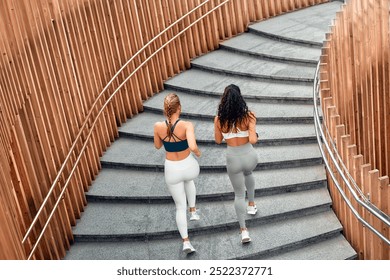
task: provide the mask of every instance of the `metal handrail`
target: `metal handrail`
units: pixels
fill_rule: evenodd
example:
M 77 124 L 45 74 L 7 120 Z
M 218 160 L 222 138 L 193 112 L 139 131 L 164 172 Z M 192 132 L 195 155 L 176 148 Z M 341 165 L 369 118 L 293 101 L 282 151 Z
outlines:
M 90 128 L 90 130 L 85 140 L 82 148 L 75 162 L 67 180 L 64 185 L 60 194 L 48 218 L 29 255 L 28 260 L 32 257 L 41 239 L 65 192 L 71 179 L 82 156 L 88 144 L 94 128 L 101 114 L 116 94 L 129 79 L 142 67 L 158 53 L 174 40 L 205 17 L 232 0 L 225 0 L 197 19 L 165 43 L 144 61 L 120 84 L 110 96 L 101 108 Z M 78 141 L 82 135 L 96 105 L 101 97 L 112 83 L 127 65 L 131 62 L 152 43 L 159 38 L 166 32 L 182 20 L 212 0 L 206 0 L 174 22 L 162 31 L 151 40 L 129 59 L 118 71 L 108 83 L 97 97 L 92 105 L 90 110 L 78 134 L 54 181 L 50 189 L 36 215 L 32 223 L 26 233 L 21 243 L 25 243 L 40 215 L 56 185 L 57 184 L 62 173 L 75 148 Z
M 354 190 L 331 150 L 330 146 L 325 137 L 322 125 L 326 128 L 327 132 L 329 132 L 325 124 L 321 124 L 317 102 L 319 94 L 319 77 L 318 77 L 320 62 L 318 62 L 314 78 L 313 96 L 314 110 L 314 119 L 316 136 L 320 151 L 329 174 L 331 177 L 343 199 L 352 212 L 360 222 L 374 233 L 388 245 L 390 246 L 390 240 L 383 235 L 370 224 L 362 218 L 358 212 L 353 206 L 351 202 L 346 195 L 330 166 L 329 162 L 327 158 L 322 144 L 324 144 L 326 149 L 327 154 L 331 157 L 332 162 L 336 168 L 342 179 L 355 200 L 363 207 L 388 226 L 390 226 L 390 217 L 368 202 L 361 200 Z M 357 185 L 349 173 L 347 169 L 344 169 L 348 177 L 353 181 L 354 185 Z M 336 147 L 333 144 L 334 150 L 338 157 L 339 157 Z

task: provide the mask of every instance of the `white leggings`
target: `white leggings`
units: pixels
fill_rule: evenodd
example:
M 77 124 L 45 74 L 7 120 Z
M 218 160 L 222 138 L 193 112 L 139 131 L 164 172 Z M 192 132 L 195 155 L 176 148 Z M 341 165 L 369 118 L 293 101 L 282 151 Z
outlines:
M 186 207 L 188 202 L 189 207 L 195 207 L 196 197 L 196 189 L 193 180 L 199 175 L 200 169 L 197 161 L 191 154 L 183 160 L 177 161 L 165 160 L 164 172 L 165 174 L 165 181 L 171 194 L 176 206 L 176 223 L 181 236 L 183 239 L 188 237 Z
M 255 181 L 252 172 L 256 167 L 258 162 L 257 154 L 253 147 L 250 143 L 246 143 L 246 144 L 239 146 L 232 147 L 227 145 L 226 161 L 228 175 L 232 184 L 234 190 L 235 196 L 234 205 L 239 223 L 241 228 L 246 228 L 245 221 L 246 210 L 245 195 L 245 189 L 247 192 L 249 201 L 254 202 Z

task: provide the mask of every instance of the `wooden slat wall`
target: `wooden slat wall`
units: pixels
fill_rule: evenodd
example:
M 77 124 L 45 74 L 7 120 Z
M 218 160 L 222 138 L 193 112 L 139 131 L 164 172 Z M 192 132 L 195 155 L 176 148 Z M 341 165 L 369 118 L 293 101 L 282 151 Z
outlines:
M 37 259 L 61 259 L 74 239 L 70 227 L 75 224 L 86 204 L 85 193 L 100 170 L 99 158 L 118 134 L 118 126 L 142 110 L 142 102 L 163 89 L 163 81 L 190 67 L 190 60 L 218 47 L 219 42 L 244 31 L 249 23 L 329 0 L 232 0 L 190 28 L 150 60 L 120 89 L 98 119 L 87 146 L 62 198 L 60 194 L 79 155 L 90 128 L 103 105 L 116 88 L 146 59 L 171 38 L 208 11 L 220 4 L 224 0 L 212 0 L 179 23 L 152 43 L 121 71 L 104 93 L 98 98 L 103 89 L 127 61 L 153 38 L 172 23 L 206 0 L 114 0 L 110 1 L 102 0 L 2 0 L 0 4 L 0 160 L 1 164 L 0 175 L 0 259 L 23 259 L 27 258 L 57 200 L 61 201 L 33 257 Z M 22 239 L 53 184 L 56 186 L 26 242 L 22 245 Z M 70 155 L 57 183 L 55 179 L 74 143 L 75 149 Z M 79 143 L 74 141 L 80 132 L 81 136 Z M 79 132 L 85 123 L 86 130 Z
M 338 13 L 322 50 L 320 71 L 322 107 L 324 113 L 326 126 L 331 130 L 331 137 L 336 143 L 337 148 L 348 170 L 365 196 L 369 196 L 370 202 L 390 216 L 389 206 L 390 202 L 389 184 L 390 164 L 389 154 L 390 142 L 390 103 L 389 51 L 390 47 L 389 24 L 389 0 L 362 0 L 360 1 L 350 1 L 343 5 L 342 10 Z M 360 259 L 390 259 L 390 247 L 358 221 L 343 201 L 334 184 L 329 180 L 330 188 L 335 210 L 344 227 L 345 235 L 359 254 Z M 390 239 L 388 227 L 378 219 L 355 202 L 344 184 L 343 189 L 361 216 L 385 236 Z

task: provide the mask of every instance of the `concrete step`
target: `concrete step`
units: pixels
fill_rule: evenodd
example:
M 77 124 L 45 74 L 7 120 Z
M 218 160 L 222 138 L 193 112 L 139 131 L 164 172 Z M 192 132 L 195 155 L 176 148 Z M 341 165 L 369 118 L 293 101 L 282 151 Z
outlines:
M 312 84 L 314 80 L 314 76 L 315 66 L 295 65 L 277 61 L 271 61 L 267 59 L 256 58 L 222 49 L 219 49 L 192 60 L 191 65 L 194 68 L 201 69 L 201 70 L 227 74 L 227 75 L 242 76 L 258 79 L 266 79 L 276 81 L 294 83 Z
M 90 202 L 78 224 L 73 229 L 74 236 L 76 241 L 99 240 L 146 240 L 176 237 L 180 239 L 175 219 L 175 203 L 146 204 L 142 203 L 117 202 Z M 316 189 L 268 196 L 256 197 L 255 201 L 259 212 L 254 216 L 247 215 L 247 225 L 262 224 L 293 217 L 302 216 L 329 210 L 331 202 L 327 188 Z M 197 202 L 201 220 L 194 222 L 188 222 L 189 235 L 206 233 L 210 231 L 221 232 L 228 228 L 239 228 L 234 208 L 233 201 L 215 201 L 211 202 Z
M 313 124 L 300 123 L 282 124 L 265 123 L 261 124 L 257 123 L 256 129 L 261 140 L 254 146 L 273 145 L 284 145 L 295 144 L 316 143 L 315 129 Z M 153 132 L 151 128 L 153 127 L 154 123 L 164 120 L 161 113 L 147 111 L 137 115 L 127 122 L 122 125 L 119 129 L 120 137 L 137 138 L 147 140 L 153 140 Z M 191 119 L 191 121 L 194 125 L 196 138 L 198 143 L 214 144 L 214 124 L 212 120 L 198 119 Z
M 145 171 L 138 171 L 121 169 L 103 168 L 93 183 L 93 187 L 88 191 L 87 196 L 88 201 L 124 201 L 146 203 L 169 203 L 174 202 L 166 187 L 163 172 Z M 293 168 L 286 168 L 271 170 L 254 171 L 255 185 L 255 196 L 261 196 L 279 194 L 289 192 L 293 192 L 324 187 L 326 182 L 325 168 L 321 165 L 314 165 L 305 167 Z M 197 201 L 230 200 L 234 199 L 234 193 L 229 178 L 225 172 L 218 172 L 216 173 L 202 173 L 195 179 L 195 183 L 197 191 Z
M 240 242 L 240 236 L 237 229 L 228 229 L 222 232 L 210 232 L 200 235 L 192 235 L 191 242 L 197 250 L 195 254 L 185 255 L 182 251 L 182 246 L 179 238 L 175 238 L 159 240 L 110 242 L 76 242 L 65 258 L 67 260 L 86 260 L 108 259 L 112 260 L 119 259 L 155 260 L 176 259 L 198 260 L 259 258 L 273 253 L 280 253 L 307 245 L 323 241 L 331 238 L 340 236 L 342 228 L 337 218 L 332 211 L 327 211 L 307 216 L 296 217 L 292 219 L 263 224 L 254 225 L 249 228 L 252 242 L 243 246 Z M 336 251 L 343 250 L 344 244 L 339 247 L 334 247 L 330 248 L 334 259 L 339 259 L 340 254 L 333 255 Z M 353 252 L 349 251 L 351 255 L 346 254 L 342 256 L 342 259 L 352 258 Z M 311 256 L 309 251 L 306 259 L 314 259 L 320 255 Z M 340 242 L 335 244 L 340 246 Z
M 163 109 L 164 99 L 167 94 L 171 92 L 176 93 L 180 98 L 182 110 L 181 116 L 184 118 L 190 118 L 214 120 L 220 100 L 220 99 L 208 96 L 195 95 L 182 92 L 170 91 L 163 91 L 143 103 L 145 111 L 152 111 L 160 114 L 163 119 Z M 259 123 L 313 123 L 313 105 L 310 104 L 270 103 L 255 102 L 249 99 L 247 103 L 249 110 L 253 111 L 256 115 Z
M 268 80 L 264 81 L 238 76 L 229 76 L 222 73 L 203 71 L 199 69 L 192 68 L 168 80 L 164 84 L 166 91 L 174 91 L 185 92 L 203 96 L 207 95 L 221 98 L 226 86 L 233 83 L 240 87 L 242 94 L 246 100 L 256 100 L 270 102 L 306 103 L 311 104 L 313 103 L 313 94 L 312 85 L 287 83 L 283 84 Z
M 287 63 L 304 64 L 315 66 L 318 62 L 318 58 L 321 54 L 321 50 L 316 47 L 296 45 L 273 38 L 264 37 L 252 32 L 253 33 L 244 33 L 239 35 L 220 44 L 220 48 L 243 54 L 245 54 L 260 58 L 265 58 L 270 60 L 274 60 Z
M 147 142 L 142 140 L 136 139 L 118 138 L 101 158 L 101 163 L 103 167 L 109 167 L 124 168 L 136 170 L 163 170 L 165 157 L 165 152 L 163 148 L 156 150 L 152 142 Z M 322 159 L 319 151 L 318 144 L 303 144 L 299 145 L 271 146 L 256 147 L 256 151 L 258 156 L 258 164 L 256 170 L 270 169 L 292 167 L 313 165 L 322 163 Z M 214 145 L 206 145 L 200 144 L 199 147 L 203 155 L 198 160 L 202 172 L 226 171 L 226 147 Z
M 341 234 L 332 238 L 326 239 L 320 242 L 318 242 L 290 251 L 286 250 L 282 253 L 278 252 L 260 257 L 257 259 L 272 260 L 349 260 L 356 259 L 357 255 L 345 238 Z
M 268 19 L 267 20 L 252 24 L 249 27 L 249 31 L 262 35 L 286 41 L 292 43 L 313 46 L 322 47 L 323 42 L 325 39 L 325 34 L 329 31 L 329 27 L 336 14 L 341 9 L 342 2 L 338 1 L 334 1 L 325 3 L 313 6 L 309 8 L 303 9 Z

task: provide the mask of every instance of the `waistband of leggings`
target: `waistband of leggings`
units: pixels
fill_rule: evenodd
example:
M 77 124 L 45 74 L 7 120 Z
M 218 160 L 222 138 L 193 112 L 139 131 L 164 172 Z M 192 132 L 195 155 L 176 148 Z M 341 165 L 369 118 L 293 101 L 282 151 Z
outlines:
M 253 151 L 253 147 L 251 143 L 249 142 L 243 145 L 237 146 L 227 146 L 227 155 L 240 155 L 248 153 Z
M 184 164 L 192 162 L 192 160 L 196 160 L 195 159 L 191 153 L 185 158 L 186 159 L 176 161 L 165 159 L 165 163 L 171 165 L 184 165 Z

